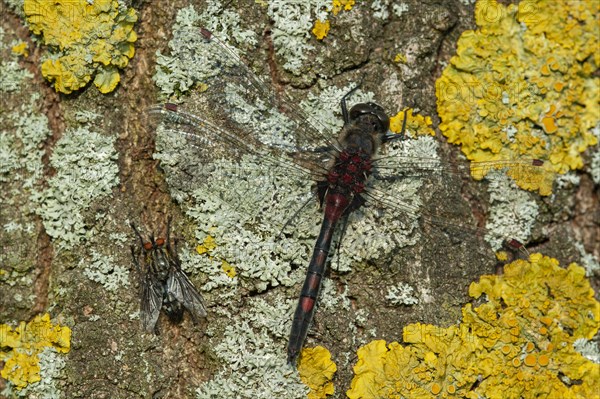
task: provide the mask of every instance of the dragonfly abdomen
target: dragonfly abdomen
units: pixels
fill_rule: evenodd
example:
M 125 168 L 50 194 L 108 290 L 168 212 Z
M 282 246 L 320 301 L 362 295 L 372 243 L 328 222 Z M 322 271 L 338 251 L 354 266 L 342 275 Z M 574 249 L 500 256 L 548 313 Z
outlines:
M 330 194 L 326 200 L 327 203 L 324 218 L 318 240 L 317 240 L 300 295 L 300 298 L 294 316 L 288 347 L 288 363 L 294 365 L 299 354 L 303 346 L 315 309 L 315 305 L 319 292 L 323 276 L 325 272 L 326 263 L 333 236 L 337 222 L 348 206 L 350 202 L 347 197 L 337 194 Z

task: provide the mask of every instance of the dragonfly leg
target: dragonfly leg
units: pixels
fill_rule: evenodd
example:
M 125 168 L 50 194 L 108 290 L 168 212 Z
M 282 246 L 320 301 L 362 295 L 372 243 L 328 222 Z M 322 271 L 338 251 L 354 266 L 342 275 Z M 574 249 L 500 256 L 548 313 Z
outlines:
M 386 143 L 395 140 L 399 139 L 402 141 L 406 140 L 405 139 L 405 135 L 406 127 L 408 116 L 408 108 L 403 111 L 403 117 L 404 115 L 401 131 L 399 134 L 389 133 L 383 136 L 383 143 Z
M 349 114 L 347 106 L 347 98 L 348 98 L 357 90 L 361 87 L 364 77 L 362 77 L 359 83 L 343 96 L 341 100 L 341 105 L 344 122 L 346 124 L 350 121 Z

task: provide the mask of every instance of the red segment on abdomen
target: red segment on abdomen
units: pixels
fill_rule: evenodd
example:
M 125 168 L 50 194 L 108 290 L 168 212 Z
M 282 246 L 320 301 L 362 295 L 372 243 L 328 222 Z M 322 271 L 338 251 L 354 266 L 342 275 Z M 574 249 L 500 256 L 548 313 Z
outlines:
M 308 297 L 301 297 L 300 300 L 300 304 L 302 308 L 303 312 L 307 313 L 311 312 L 313 308 L 315 303 L 315 299 Z

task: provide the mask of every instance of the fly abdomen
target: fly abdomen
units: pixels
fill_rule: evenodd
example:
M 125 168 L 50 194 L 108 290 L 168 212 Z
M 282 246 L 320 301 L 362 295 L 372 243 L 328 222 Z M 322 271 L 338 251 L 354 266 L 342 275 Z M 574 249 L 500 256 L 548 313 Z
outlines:
M 172 294 L 165 290 L 163 301 L 163 305 L 165 313 L 171 322 L 176 324 L 180 323 L 183 319 L 184 307 Z

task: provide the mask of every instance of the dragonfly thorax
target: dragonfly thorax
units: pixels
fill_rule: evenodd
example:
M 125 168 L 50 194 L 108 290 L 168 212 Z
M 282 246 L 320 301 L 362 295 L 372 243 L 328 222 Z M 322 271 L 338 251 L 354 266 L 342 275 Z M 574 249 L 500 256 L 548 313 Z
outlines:
M 336 162 L 333 167 L 327 175 L 328 189 L 341 193 L 354 194 L 359 194 L 364 191 L 364 183 L 370 174 L 372 167 L 370 156 L 361 150 L 347 150 L 340 153 Z

